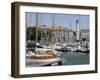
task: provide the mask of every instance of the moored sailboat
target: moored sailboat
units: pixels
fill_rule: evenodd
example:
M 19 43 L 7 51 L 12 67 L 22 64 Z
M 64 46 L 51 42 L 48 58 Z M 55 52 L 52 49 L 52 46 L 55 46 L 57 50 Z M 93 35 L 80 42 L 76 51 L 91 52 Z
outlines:
M 33 53 L 32 51 L 28 52 L 30 51 L 26 52 L 26 63 L 29 63 L 30 61 L 35 65 L 34 63 L 44 63 L 45 62 L 49 63 L 54 62 L 60 59 L 57 53 L 58 52 L 54 50 L 53 45 L 51 49 L 46 48 L 42 47 L 41 48 L 37 48 L 38 38 L 38 13 L 36 13 L 36 43 Z M 40 64 L 38 64 L 38 65 L 39 65 Z

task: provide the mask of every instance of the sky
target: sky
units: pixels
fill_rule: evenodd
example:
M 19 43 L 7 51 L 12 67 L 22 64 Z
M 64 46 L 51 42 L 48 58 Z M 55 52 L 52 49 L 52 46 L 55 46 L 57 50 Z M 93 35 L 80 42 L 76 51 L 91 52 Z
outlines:
M 87 15 L 73 14 L 66 14 L 52 13 L 38 13 L 38 16 L 39 14 L 38 19 L 38 25 L 42 25 L 53 26 L 51 25 L 59 26 L 63 26 L 68 28 L 69 29 L 76 30 L 76 20 L 78 20 L 80 25 L 80 29 L 89 29 L 89 22 L 90 24 L 89 20 L 90 21 L 89 17 L 91 16 Z M 26 16 L 25 14 L 26 18 L 27 27 L 28 26 L 35 26 L 36 24 L 36 15 L 37 13 L 33 12 L 26 12 Z

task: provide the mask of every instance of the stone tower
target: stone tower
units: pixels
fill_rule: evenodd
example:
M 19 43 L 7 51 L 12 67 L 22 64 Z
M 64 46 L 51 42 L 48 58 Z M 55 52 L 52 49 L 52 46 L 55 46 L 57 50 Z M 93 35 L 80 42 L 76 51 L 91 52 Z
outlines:
M 76 23 L 76 40 L 79 40 L 79 22 L 77 18 Z

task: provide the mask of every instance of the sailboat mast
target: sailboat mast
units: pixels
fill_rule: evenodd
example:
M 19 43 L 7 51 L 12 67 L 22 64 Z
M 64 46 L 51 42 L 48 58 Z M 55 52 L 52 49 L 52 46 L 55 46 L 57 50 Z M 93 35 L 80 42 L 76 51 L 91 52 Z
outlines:
M 36 13 L 36 41 L 35 50 L 35 54 L 37 54 L 36 48 L 37 48 L 38 36 L 38 13 Z
M 38 13 L 36 13 L 36 46 L 38 42 Z
M 55 43 L 55 14 L 51 15 L 53 16 L 53 22 L 52 24 L 53 28 L 53 43 Z
M 25 27 L 27 33 L 28 24 L 27 21 L 27 17 L 28 17 L 26 12 L 25 22 L 26 24 L 25 23 L 26 26 Z M 28 35 L 26 33 L 26 39 L 28 42 L 29 39 Z

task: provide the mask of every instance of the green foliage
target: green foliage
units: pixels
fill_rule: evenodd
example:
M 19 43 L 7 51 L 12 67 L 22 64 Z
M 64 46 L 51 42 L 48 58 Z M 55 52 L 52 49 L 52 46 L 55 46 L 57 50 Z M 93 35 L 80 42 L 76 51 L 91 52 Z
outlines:
M 36 27 L 35 26 L 33 27 L 28 27 L 26 31 L 26 40 L 32 40 L 30 41 L 34 40 L 35 42 L 36 38 Z M 41 40 L 41 36 L 41 34 L 44 39 L 45 38 L 47 38 L 47 36 L 50 40 L 51 36 L 51 31 L 49 30 L 48 29 L 45 34 L 45 31 L 42 31 L 42 35 L 41 33 L 41 31 L 38 27 L 37 31 L 38 29 L 38 41 Z

